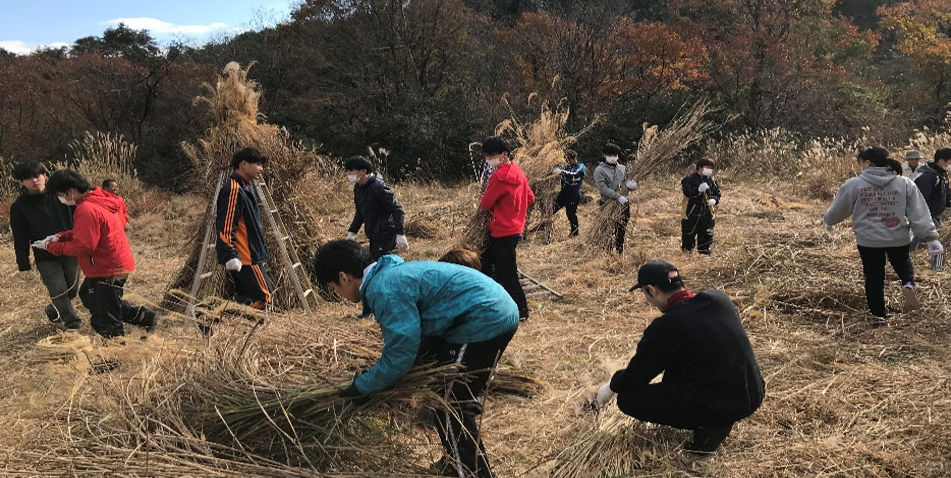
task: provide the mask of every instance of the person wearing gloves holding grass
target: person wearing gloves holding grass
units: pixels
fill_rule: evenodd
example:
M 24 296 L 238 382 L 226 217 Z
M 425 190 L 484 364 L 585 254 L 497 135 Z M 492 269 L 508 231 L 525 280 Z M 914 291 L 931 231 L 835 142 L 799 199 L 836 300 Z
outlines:
M 587 171 L 586 166 L 578 161 L 578 156 L 576 152 L 572 150 L 568 150 L 565 155 L 567 163 L 563 168 L 553 168 L 553 173 L 561 175 L 561 181 L 562 187 L 555 203 L 553 214 L 556 214 L 561 208 L 565 208 L 570 227 L 569 238 L 576 237 L 579 233 L 579 224 L 577 214 L 577 209 L 581 199 L 581 187 Z
M 702 158 L 696 162 L 696 171 L 682 179 L 683 205 L 684 214 L 681 221 L 682 231 L 682 251 L 690 253 L 696 245 L 699 254 L 709 255 L 713 239 L 713 234 L 715 222 L 713 207 L 720 203 L 721 195 L 720 190 L 713 176 L 716 161 L 708 158 Z
M 455 364 L 471 376 L 466 382 L 454 381 L 446 386 L 443 397 L 453 409 L 435 413 L 438 433 L 446 454 L 434 467 L 439 476 L 491 478 L 492 474 L 479 431 L 477 418 L 482 412 L 481 396 L 502 354 L 517 330 L 519 322 L 518 308 L 505 289 L 486 275 L 473 268 L 445 262 L 418 261 L 406 262 L 396 255 L 385 255 L 375 262 L 362 246 L 350 240 L 336 240 L 323 245 L 316 256 L 312 271 L 319 284 L 327 285 L 343 298 L 355 303 L 360 302 L 372 312 L 382 331 L 383 347 L 380 358 L 375 365 L 355 378 L 352 383 L 341 395 L 359 401 L 394 384 L 416 364 L 434 361 L 440 364 Z
M 823 218 L 824 226 L 831 231 L 834 225 L 850 217 L 863 267 L 867 303 L 873 317 L 872 327 L 887 326 L 887 317 L 884 294 L 885 270 L 886 259 L 890 262 L 901 282 L 906 311 L 920 308 L 909 249 L 912 234 L 927 244 L 931 255 L 943 255 L 943 247 L 939 240 L 926 200 L 912 180 L 896 174 L 892 169 L 899 164 L 889 157 L 888 151 L 880 147 L 870 147 L 858 152 L 857 161 L 862 171 L 860 175 L 850 179 L 841 186 Z
M 676 267 L 664 260 L 645 263 L 638 271 L 638 281 L 629 291 L 640 289 L 648 303 L 662 312 L 645 330 L 634 355 L 625 369 L 617 371 L 586 405 L 595 409 L 603 408 L 616 395 L 618 408 L 626 414 L 640 420 L 693 431 L 693 438 L 684 444 L 684 449 L 697 453 L 713 453 L 730 433 L 735 423 L 749 416 L 759 408 L 765 395 L 765 384 L 737 310 L 727 295 L 717 289 L 694 293 L 686 288 Z M 662 372 L 664 378 L 658 383 L 650 383 Z
M 230 163 L 235 172 L 222 187 L 218 195 L 216 221 L 216 250 L 218 263 L 225 266 L 235 285 L 235 301 L 256 309 L 263 309 L 271 302 L 273 287 L 271 280 L 262 265 L 268 262 L 270 258 L 259 208 L 252 182 L 262 176 L 267 159 L 257 148 L 247 147 L 233 154 Z
M 638 186 L 636 181 L 632 180 L 625 181 L 626 175 L 626 167 L 618 162 L 621 151 L 620 147 L 612 143 L 608 143 L 603 148 L 604 161 L 599 164 L 595 170 L 594 175 L 595 183 L 600 193 L 599 205 L 603 208 L 611 201 L 616 201 L 622 205 L 621 213 L 615 225 L 614 233 L 615 249 L 619 254 L 623 253 L 627 225 L 630 219 L 630 211 L 629 200 L 625 195 L 620 193 L 621 185 L 626 186 L 628 190 L 635 190 Z
M 353 191 L 354 195 L 355 213 L 347 234 L 346 239 L 353 240 L 362 225 L 370 242 L 369 246 L 372 258 L 375 260 L 386 254 L 407 249 L 409 245 L 404 230 L 404 210 L 392 190 L 375 171 L 369 160 L 362 156 L 352 156 L 343 163 L 348 181 L 354 185 Z

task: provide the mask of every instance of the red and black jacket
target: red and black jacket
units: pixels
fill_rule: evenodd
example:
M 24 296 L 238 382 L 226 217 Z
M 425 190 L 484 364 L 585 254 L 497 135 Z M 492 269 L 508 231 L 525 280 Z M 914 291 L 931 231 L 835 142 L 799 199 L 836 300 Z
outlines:
M 216 242 L 217 262 L 222 265 L 234 258 L 239 258 L 243 265 L 261 264 L 269 261 L 270 256 L 266 241 L 257 199 L 251 183 L 235 173 L 222 187 L 217 198 L 216 231 Z
M 124 200 L 97 187 L 85 194 L 84 199 L 78 200 L 73 219 L 73 226 L 71 230 L 59 233 L 60 238 L 59 242 L 49 242 L 46 249 L 49 253 L 59 256 L 76 256 L 82 271 L 87 278 L 102 278 L 128 274 L 134 270 L 135 264 L 130 246 L 125 232 L 126 220 Z

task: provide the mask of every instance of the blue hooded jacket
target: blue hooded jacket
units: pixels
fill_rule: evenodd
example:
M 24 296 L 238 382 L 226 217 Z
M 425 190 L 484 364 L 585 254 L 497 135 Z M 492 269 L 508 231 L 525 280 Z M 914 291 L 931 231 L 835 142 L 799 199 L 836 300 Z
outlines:
M 355 387 L 363 394 L 370 394 L 384 389 L 406 374 L 413 367 L 422 338 L 439 337 L 450 343 L 459 344 L 486 341 L 511 330 L 518 325 L 519 313 L 516 305 L 509 295 L 498 283 L 475 269 L 450 263 L 422 261 L 407 262 L 395 255 L 385 255 L 365 274 L 361 288 L 361 296 L 364 303 L 373 313 L 381 328 L 384 344 L 380 360 L 365 373 L 356 378 Z

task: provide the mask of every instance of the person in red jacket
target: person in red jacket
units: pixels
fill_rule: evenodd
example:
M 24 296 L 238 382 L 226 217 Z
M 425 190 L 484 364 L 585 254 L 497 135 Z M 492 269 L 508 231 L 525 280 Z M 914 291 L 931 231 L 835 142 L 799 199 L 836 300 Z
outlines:
M 488 247 L 482 254 L 482 272 L 494 278 L 509 294 L 517 304 L 521 321 L 530 317 L 526 298 L 519 282 L 516 253 L 516 246 L 522 238 L 528 207 L 535 202 L 535 197 L 521 168 L 512 162 L 509 156 L 510 149 L 505 140 L 497 136 L 486 138 L 482 145 L 482 150 L 489 168 L 494 168 L 480 202 L 482 208 L 492 213 L 489 220 L 490 238 Z
M 143 306 L 135 306 L 123 300 L 124 285 L 135 266 L 125 229 L 127 218 L 123 212 L 122 199 L 97 187 L 92 188 L 83 176 L 72 170 L 59 170 L 50 175 L 46 188 L 66 205 L 75 206 L 73 228 L 32 244 L 34 248 L 42 249 L 56 256 L 77 256 L 81 270 L 86 277 L 80 288 L 79 296 L 83 304 L 90 311 L 92 328 L 104 337 L 110 338 L 124 335 L 123 322 L 151 330 L 156 324 L 156 312 Z

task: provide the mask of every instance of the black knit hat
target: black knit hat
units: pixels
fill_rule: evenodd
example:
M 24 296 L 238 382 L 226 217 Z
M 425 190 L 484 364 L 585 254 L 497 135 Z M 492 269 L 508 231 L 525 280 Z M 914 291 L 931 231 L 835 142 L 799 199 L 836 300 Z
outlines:
M 658 286 L 677 283 L 682 281 L 677 268 L 668 262 L 662 261 L 654 261 L 644 264 L 638 271 L 638 282 L 628 290 L 630 292 L 648 285 Z

